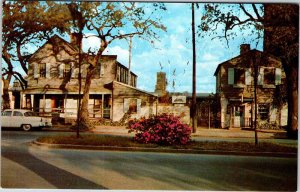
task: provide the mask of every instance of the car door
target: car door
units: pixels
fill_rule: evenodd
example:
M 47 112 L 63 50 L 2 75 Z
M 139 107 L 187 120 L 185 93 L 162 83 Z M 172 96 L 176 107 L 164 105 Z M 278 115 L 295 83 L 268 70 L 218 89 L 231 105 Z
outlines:
M 3 113 L 2 111 L 1 118 L 1 126 L 4 127 L 11 127 L 11 126 L 10 122 L 11 120 L 12 111 L 4 111 Z
M 24 124 L 24 117 L 22 112 L 18 111 L 13 111 L 12 118 L 12 123 L 14 127 L 21 127 L 22 124 Z

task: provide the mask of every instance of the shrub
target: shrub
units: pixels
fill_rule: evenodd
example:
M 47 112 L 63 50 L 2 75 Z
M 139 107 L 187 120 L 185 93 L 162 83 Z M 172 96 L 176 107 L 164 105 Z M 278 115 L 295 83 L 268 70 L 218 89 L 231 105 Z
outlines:
M 151 116 L 147 119 L 143 117 L 139 119 L 129 120 L 128 125 L 129 133 L 134 132 L 136 133 L 134 139 L 136 141 L 142 143 L 155 143 L 161 145 L 185 145 L 190 141 L 191 137 L 191 128 L 187 125 L 180 122 L 178 116 L 175 116 L 166 114 L 162 114 L 157 116 Z

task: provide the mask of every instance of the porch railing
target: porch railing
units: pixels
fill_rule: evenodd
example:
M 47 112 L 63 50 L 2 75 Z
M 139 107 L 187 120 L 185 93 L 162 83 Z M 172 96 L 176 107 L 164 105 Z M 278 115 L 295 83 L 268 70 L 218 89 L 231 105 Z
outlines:
M 32 110 L 39 114 L 40 116 L 49 117 L 55 117 L 70 118 L 74 117 L 73 118 L 77 117 L 77 108 L 33 108 L 35 109 L 30 109 L 28 110 Z M 92 108 L 94 109 L 89 109 L 89 116 L 93 118 L 110 118 L 110 114 L 111 110 L 110 108 L 104 108 L 103 111 L 103 117 L 102 114 L 102 109 L 100 108 Z

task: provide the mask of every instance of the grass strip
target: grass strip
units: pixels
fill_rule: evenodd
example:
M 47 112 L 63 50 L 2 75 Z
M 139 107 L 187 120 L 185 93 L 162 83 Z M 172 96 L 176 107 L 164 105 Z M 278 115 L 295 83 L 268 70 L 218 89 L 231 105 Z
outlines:
M 166 146 L 162 146 L 155 144 L 144 144 L 133 141 L 133 138 L 129 137 L 121 136 L 102 135 L 88 134 L 85 135 L 81 135 L 80 138 L 76 138 L 76 136 L 72 135 L 67 135 L 47 136 L 41 137 L 37 139 L 38 142 L 52 144 L 66 144 L 79 145 L 102 146 L 132 147 L 154 148 L 169 149 L 182 149 L 205 150 L 212 150 L 229 151 L 252 152 L 278 152 L 293 153 L 297 153 L 297 146 L 289 146 L 276 143 L 268 142 L 260 142 L 256 147 L 254 142 L 246 142 L 218 141 L 193 141 L 186 145 Z

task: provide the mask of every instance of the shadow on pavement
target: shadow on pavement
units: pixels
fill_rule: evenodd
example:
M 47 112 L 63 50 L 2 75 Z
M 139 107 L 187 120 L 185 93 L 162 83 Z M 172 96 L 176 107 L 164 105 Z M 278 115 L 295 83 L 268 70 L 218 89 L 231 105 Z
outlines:
M 32 171 L 56 187 L 60 189 L 107 189 L 102 186 L 83 178 L 78 176 L 59 168 L 54 166 L 39 159 L 30 154 L 28 151 L 24 151 L 13 147 L 2 147 L 1 152 L 2 156 L 15 162 L 23 166 Z M 1 187 L 5 187 L 5 184 L 2 183 Z

